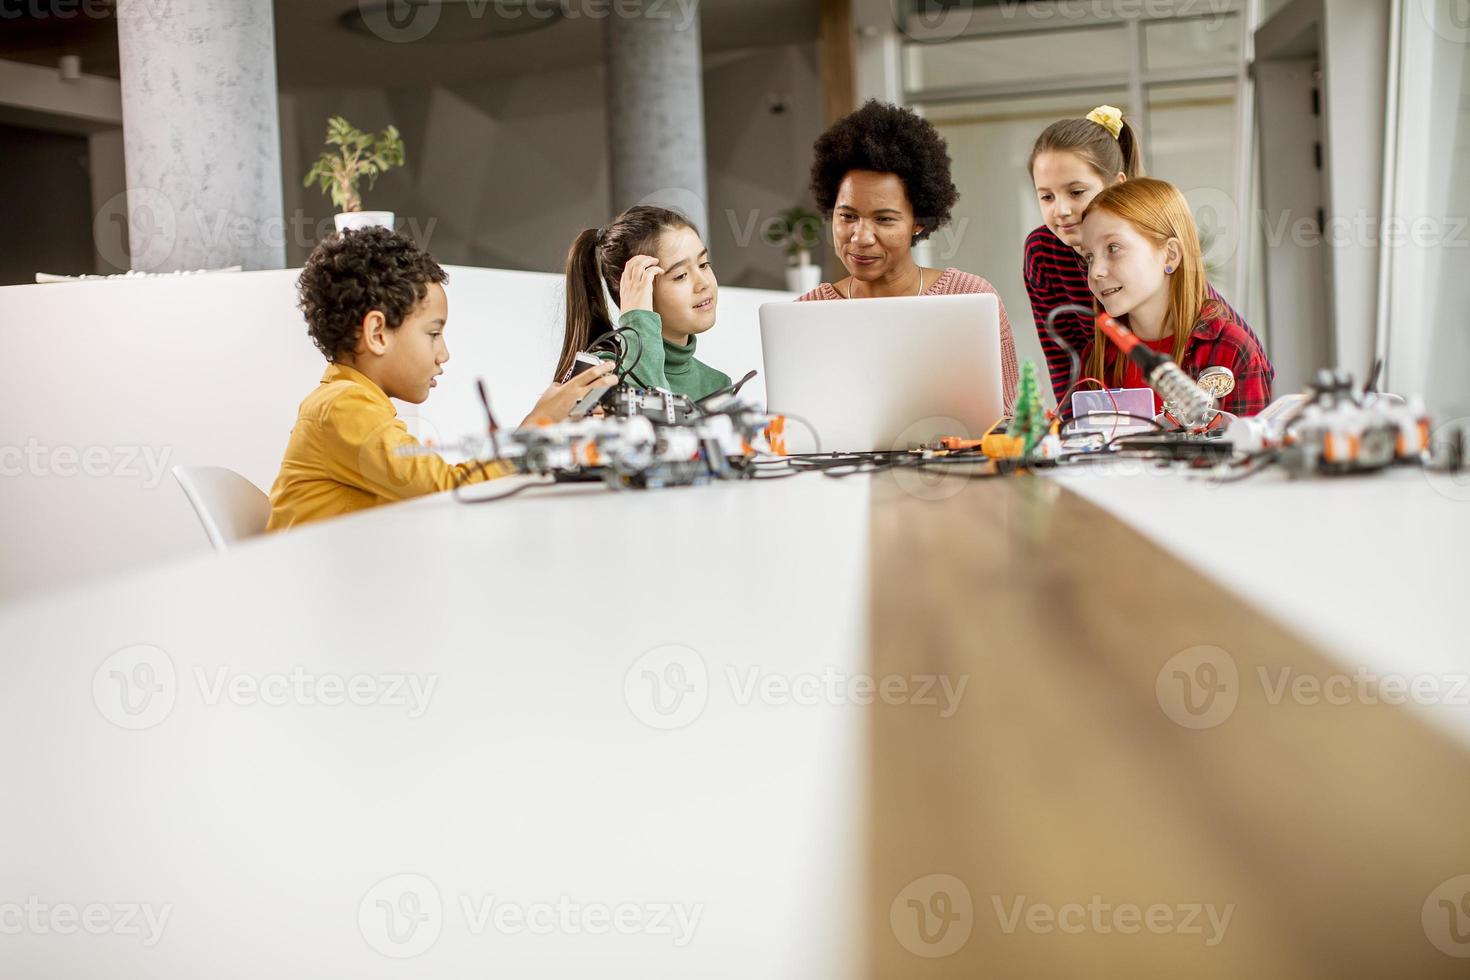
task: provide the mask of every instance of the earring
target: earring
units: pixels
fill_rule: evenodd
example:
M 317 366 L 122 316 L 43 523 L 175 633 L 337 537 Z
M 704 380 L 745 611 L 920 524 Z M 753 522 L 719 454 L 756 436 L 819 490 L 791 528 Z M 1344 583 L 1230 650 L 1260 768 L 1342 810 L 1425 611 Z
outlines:
M 1165 270 L 1166 274 L 1172 274 L 1174 270 L 1172 266 L 1166 266 Z

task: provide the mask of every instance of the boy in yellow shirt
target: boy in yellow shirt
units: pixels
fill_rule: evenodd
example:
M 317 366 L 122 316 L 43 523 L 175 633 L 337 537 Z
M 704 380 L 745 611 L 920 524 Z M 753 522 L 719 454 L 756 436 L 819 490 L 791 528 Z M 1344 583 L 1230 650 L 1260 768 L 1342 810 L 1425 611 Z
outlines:
M 330 362 L 317 389 L 302 401 L 270 499 L 272 509 L 266 530 L 277 530 L 382 504 L 511 474 L 513 467 L 507 462 L 449 464 L 437 455 L 406 455 L 400 449 L 419 445 L 397 414 L 390 397 L 415 404 L 424 403 L 450 356 L 444 338 L 448 315 L 445 270 L 411 241 L 381 227 L 330 235 L 310 255 L 298 281 L 300 303 L 312 340 Z M 529 417 L 542 421 L 559 421 L 592 387 L 614 385 L 609 363 L 547 389 Z

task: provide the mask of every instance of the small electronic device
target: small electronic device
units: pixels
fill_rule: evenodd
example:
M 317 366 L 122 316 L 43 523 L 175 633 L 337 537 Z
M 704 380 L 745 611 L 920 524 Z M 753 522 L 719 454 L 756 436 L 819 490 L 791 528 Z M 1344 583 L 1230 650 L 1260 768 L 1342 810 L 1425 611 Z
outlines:
M 569 416 L 574 419 L 580 419 L 591 413 L 596 406 L 603 400 L 612 388 L 600 386 L 592 389 L 571 409 Z M 593 354 L 585 352 L 579 352 L 574 356 L 573 377 L 601 364 L 602 360 Z
M 820 447 L 804 432 L 791 432 L 789 450 L 794 453 L 886 451 L 909 448 L 946 436 L 980 437 L 1004 413 L 998 299 L 993 293 L 923 297 L 871 298 L 851 301 L 765 303 L 759 310 L 768 402 L 777 412 L 808 420 L 820 438 Z

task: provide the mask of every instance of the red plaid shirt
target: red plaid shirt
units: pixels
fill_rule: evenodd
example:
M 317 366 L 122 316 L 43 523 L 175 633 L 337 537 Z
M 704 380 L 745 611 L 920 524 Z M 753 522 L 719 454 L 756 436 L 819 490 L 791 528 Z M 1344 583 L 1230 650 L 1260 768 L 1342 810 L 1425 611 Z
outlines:
M 1271 403 L 1273 371 L 1253 335 L 1226 314 L 1222 308 L 1216 308 L 1213 316 L 1206 316 L 1196 323 L 1180 365 L 1190 377 L 1197 378 L 1206 367 L 1221 366 L 1230 368 L 1235 378 L 1235 388 L 1220 401 L 1217 407 L 1236 416 L 1256 415 Z M 1130 361 L 1124 367 L 1123 387 L 1148 387 L 1141 373 Z M 1110 342 L 1105 355 L 1105 376 L 1101 379 L 1110 385 L 1119 352 Z M 1147 345 L 1155 350 L 1172 356 L 1173 337 Z M 1090 340 L 1082 354 L 1084 366 L 1093 352 Z M 1155 411 L 1160 409 L 1159 398 L 1155 395 Z
M 1073 364 L 1067 350 L 1045 331 L 1046 316 L 1058 306 L 1073 303 L 1093 308 L 1096 301 L 1088 285 L 1085 262 L 1077 252 L 1061 240 L 1045 225 L 1033 230 L 1026 240 L 1023 273 L 1041 347 L 1045 356 L 1055 395 L 1059 398 L 1075 379 Z M 1213 288 L 1209 286 L 1209 298 L 1218 304 L 1224 319 L 1238 328 L 1223 335 L 1220 357 L 1231 355 L 1230 346 L 1242 332 L 1251 350 L 1251 360 L 1263 366 L 1265 401 L 1247 414 L 1253 414 L 1269 404 L 1274 368 L 1266 357 L 1263 346 L 1246 322 Z M 1085 366 L 1094 331 L 1093 320 L 1072 313 L 1058 315 L 1054 325 L 1055 334 L 1082 357 L 1081 364 Z M 1204 366 L 1223 364 L 1237 373 L 1237 388 L 1221 407 L 1240 415 L 1228 405 L 1239 395 L 1243 396 L 1241 371 L 1232 360 L 1207 360 L 1186 369 L 1195 377 Z M 1197 336 L 1191 343 L 1191 353 L 1200 346 L 1202 339 Z M 1070 405 L 1060 406 L 1064 417 L 1070 417 Z M 1207 345 L 1203 356 L 1210 356 Z

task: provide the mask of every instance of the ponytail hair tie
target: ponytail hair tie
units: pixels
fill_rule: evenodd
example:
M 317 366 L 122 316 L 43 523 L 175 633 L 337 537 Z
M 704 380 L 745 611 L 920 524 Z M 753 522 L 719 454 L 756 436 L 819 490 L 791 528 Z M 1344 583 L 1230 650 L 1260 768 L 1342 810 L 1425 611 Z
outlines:
M 1121 110 L 1111 105 L 1102 105 L 1091 111 L 1086 117 L 1090 121 L 1094 122 L 1104 127 L 1116 141 L 1120 138 L 1123 126 L 1123 120 Z

